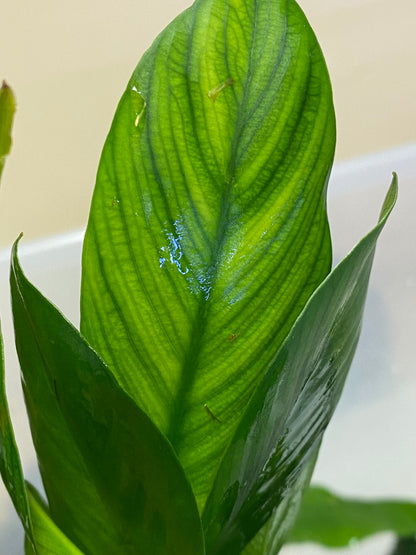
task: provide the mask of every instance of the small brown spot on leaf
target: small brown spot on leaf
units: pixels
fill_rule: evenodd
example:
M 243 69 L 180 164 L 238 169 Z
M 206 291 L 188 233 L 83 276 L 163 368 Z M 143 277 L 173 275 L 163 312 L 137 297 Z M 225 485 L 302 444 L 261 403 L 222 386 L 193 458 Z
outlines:
M 204 407 L 208 415 L 215 421 L 220 424 L 222 424 L 222 422 L 219 418 L 215 416 L 209 408 L 207 404 L 204 404 Z

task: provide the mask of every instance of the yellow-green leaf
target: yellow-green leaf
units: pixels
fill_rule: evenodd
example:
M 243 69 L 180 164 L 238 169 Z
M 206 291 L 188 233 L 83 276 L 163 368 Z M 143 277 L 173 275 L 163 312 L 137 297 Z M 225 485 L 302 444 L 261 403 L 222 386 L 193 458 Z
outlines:
M 303 13 L 293 0 L 198 0 L 162 32 L 137 67 L 120 102 L 101 159 L 84 246 L 80 328 L 125 389 L 168 438 L 180 459 L 202 510 L 223 453 L 254 390 L 312 292 L 326 276 L 331 266 L 331 250 L 326 213 L 326 185 L 333 159 L 335 132 L 331 87 L 322 53 Z

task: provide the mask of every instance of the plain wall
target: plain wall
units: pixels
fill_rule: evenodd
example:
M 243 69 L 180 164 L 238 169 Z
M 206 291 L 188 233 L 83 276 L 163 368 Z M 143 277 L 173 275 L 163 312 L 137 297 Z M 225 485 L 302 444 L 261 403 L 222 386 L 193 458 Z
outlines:
M 54 0 L 15 0 L 2 3 L 0 26 L 0 79 L 6 79 L 15 91 L 18 107 L 13 134 L 14 140 L 13 151 L 4 169 L 0 202 L 0 246 L 8 246 L 22 230 L 27 239 L 81 227 L 86 223 L 99 155 L 118 100 L 140 56 L 166 24 L 191 2 L 184 0 L 121 0 L 115 1 L 99 0 L 61 2 Z M 415 141 L 416 137 L 416 1 L 408 0 L 302 0 L 301 4 L 318 36 L 332 77 L 338 124 L 337 160 L 345 159 Z

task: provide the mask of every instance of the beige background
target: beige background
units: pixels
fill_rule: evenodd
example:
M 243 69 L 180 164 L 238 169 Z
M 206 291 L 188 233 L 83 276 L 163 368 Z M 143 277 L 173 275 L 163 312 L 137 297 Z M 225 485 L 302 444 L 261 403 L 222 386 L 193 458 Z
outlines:
M 178 13 L 190 4 L 190 0 L 73 0 L 66 2 L 55 0 L 2 0 L 0 25 L 0 79 L 5 78 L 15 91 L 19 105 L 15 123 L 13 152 L 4 170 L 0 203 L 0 246 L 8 246 L 21 230 L 28 239 L 85 226 L 99 156 L 116 104 L 137 61 L 159 31 Z M 332 78 L 338 122 L 337 160 L 344 159 L 416 141 L 416 1 L 410 0 L 299 0 L 317 34 L 325 54 Z

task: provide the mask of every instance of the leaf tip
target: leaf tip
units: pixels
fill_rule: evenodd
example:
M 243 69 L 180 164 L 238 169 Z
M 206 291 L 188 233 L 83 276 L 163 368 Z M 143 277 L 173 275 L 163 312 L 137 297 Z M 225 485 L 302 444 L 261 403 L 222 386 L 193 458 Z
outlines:
M 23 236 L 23 232 L 20 232 L 20 233 L 14 242 L 12 248 L 12 258 L 17 258 L 17 256 L 18 246 Z
M 12 142 L 11 135 L 11 131 L 16 107 L 15 98 L 12 90 L 4 79 L 0 88 L 0 176 L 4 165 L 5 158 L 10 152 Z
M 391 173 L 393 176 L 392 181 L 383 203 L 379 218 L 379 223 L 385 223 L 392 210 L 396 203 L 398 195 L 398 177 L 396 172 Z
M 7 128 L 11 128 L 11 119 L 15 111 L 16 106 L 14 93 L 13 93 L 12 89 L 5 80 L 3 80 L 0 89 L 1 109 L 6 111 L 4 115 L 9 119 L 6 120 Z
M 23 232 L 21 232 L 13 244 L 11 252 L 10 268 L 11 268 L 10 276 L 13 276 L 15 281 L 17 281 L 17 276 L 23 274 L 20 265 L 18 258 L 18 246 L 23 236 Z

